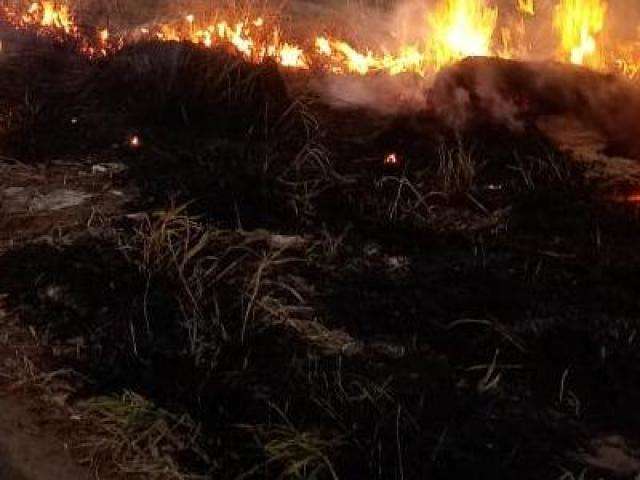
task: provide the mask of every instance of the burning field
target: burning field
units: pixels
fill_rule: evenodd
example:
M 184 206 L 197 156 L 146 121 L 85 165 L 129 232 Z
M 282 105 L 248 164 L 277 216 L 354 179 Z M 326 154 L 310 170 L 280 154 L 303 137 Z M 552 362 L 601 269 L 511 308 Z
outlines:
M 68 450 L 87 478 L 222 479 L 565 479 L 638 478 L 640 467 L 639 241 L 640 159 L 640 7 L 626 0 L 448 0 L 359 3 L 223 3 L 170 0 L 92 0 L 24 2 L 5 0 L 0 11 L 0 388 L 8 402 Z M 28 480 L 36 478 L 9 446 L 16 443 L 0 417 L 0 478 L 5 464 Z M 19 439 L 48 479 L 54 475 L 43 447 Z
M 101 3 L 79 2 L 75 5 L 51 1 L 29 3 L 8 1 L 4 3 L 3 15 L 5 22 L 17 29 L 29 30 L 62 42 L 73 43 L 79 52 L 91 58 L 108 56 L 133 43 L 148 40 L 164 42 L 187 42 L 209 48 L 225 45 L 253 64 L 268 59 L 287 69 L 323 71 L 338 75 L 350 74 L 365 75 L 383 72 L 393 76 L 409 72 L 427 78 L 453 62 L 469 56 L 488 56 L 513 59 L 550 59 L 617 73 L 629 78 L 636 77 L 640 38 L 637 31 L 630 33 L 615 23 L 634 23 L 609 13 L 605 0 L 558 0 L 553 6 L 550 0 L 515 0 L 515 4 L 494 5 L 482 0 L 442 0 L 432 4 L 404 3 L 376 9 L 362 5 L 359 10 L 345 5 L 329 16 L 329 5 L 317 8 L 312 22 L 307 18 L 301 26 L 282 8 L 211 4 L 166 5 L 159 20 L 157 7 L 144 18 L 149 6 L 133 6 L 134 14 L 128 16 L 117 2 L 110 9 Z M 294 11 L 310 10 L 310 6 L 298 4 L 288 9 Z M 628 7 L 620 12 L 626 15 Z

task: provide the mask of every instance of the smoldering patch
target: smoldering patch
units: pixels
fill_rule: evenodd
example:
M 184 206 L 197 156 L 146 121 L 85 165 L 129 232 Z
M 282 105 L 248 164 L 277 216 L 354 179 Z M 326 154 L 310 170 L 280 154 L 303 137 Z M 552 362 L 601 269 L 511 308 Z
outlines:
M 636 120 L 640 114 L 640 89 L 626 79 L 613 75 L 596 72 L 586 68 L 550 62 L 526 62 L 485 58 L 469 58 L 440 71 L 428 93 L 431 105 L 439 117 L 452 128 L 459 130 L 472 129 L 484 124 L 491 124 L 517 131 L 534 126 L 539 119 L 549 116 L 556 116 L 577 119 L 585 128 L 594 130 L 603 137 L 608 147 L 628 156 L 637 157 L 640 153 L 639 132 Z
M 388 115 L 423 112 L 427 109 L 426 98 L 424 94 L 428 79 L 411 75 L 403 75 L 393 76 L 379 75 L 370 77 L 342 76 L 325 76 L 312 80 L 311 86 L 324 102 L 334 108 L 343 110 L 365 109 L 379 114 Z

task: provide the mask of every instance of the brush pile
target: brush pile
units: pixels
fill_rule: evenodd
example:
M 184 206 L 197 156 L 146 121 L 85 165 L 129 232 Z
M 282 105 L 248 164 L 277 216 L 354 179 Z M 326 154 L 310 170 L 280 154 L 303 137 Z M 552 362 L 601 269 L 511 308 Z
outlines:
M 205 131 L 241 138 L 251 131 L 263 133 L 276 127 L 295 106 L 275 65 L 269 62 L 257 65 L 251 64 L 224 49 L 207 49 L 188 43 L 150 41 L 133 44 L 111 56 L 92 62 L 69 46 L 52 42 L 44 38 L 17 37 L 15 32 L 2 40 L 7 47 L 0 60 L 0 94 L 2 99 L 3 141 L 20 156 L 39 156 L 81 148 L 94 149 L 122 142 L 129 132 L 151 128 Z

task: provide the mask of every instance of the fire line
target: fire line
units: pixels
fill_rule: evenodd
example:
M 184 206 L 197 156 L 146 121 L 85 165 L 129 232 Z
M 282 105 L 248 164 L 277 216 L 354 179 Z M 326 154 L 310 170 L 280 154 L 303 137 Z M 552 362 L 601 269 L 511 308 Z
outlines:
M 284 34 L 285 29 L 276 21 L 262 16 L 238 15 L 228 11 L 227 19 L 220 11 L 213 21 L 206 21 L 189 12 L 176 21 L 151 25 L 121 34 L 116 34 L 103 25 L 89 32 L 79 27 L 70 4 L 48 0 L 34 2 L 23 11 L 4 6 L 3 18 L 16 28 L 34 30 L 39 34 L 75 42 L 83 53 L 90 57 L 107 56 L 127 44 L 142 39 L 155 39 L 161 41 L 187 41 L 207 47 L 229 45 L 248 61 L 257 63 L 269 58 L 286 68 L 301 69 L 318 68 L 334 74 L 364 75 L 381 72 L 391 75 L 408 73 L 426 76 L 466 56 L 489 56 L 517 58 L 523 46 L 514 44 L 514 39 L 522 37 L 525 22 L 523 16 L 536 16 L 534 0 L 514 0 L 513 10 L 520 15 L 520 22 L 499 26 L 499 8 L 490 5 L 487 0 L 440 0 L 431 11 L 424 12 L 424 38 L 390 50 L 357 47 L 328 33 L 299 42 Z M 602 35 L 606 25 L 607 4 L 602 0 L 558 0 L 552 19 L 558 42 L 556 59 L 605 71 L 614 71 L 633 79 L 640 70 L 640 49 L 637 44 L 623 44 L 608 52 L 604 45 Z

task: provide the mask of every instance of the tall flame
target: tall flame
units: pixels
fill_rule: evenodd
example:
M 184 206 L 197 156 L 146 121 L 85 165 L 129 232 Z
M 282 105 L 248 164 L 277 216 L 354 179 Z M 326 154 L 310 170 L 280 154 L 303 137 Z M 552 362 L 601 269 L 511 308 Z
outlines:
M 531 15 L 531 16 L 535 15 L 535 9 L 534 0 L 517 0 L 517 7 L 519 11 L 525 14 Z
M 74 25 L 72 17 L 70 13 L 69 8 L 66 4 L 57 4 L 52 1 L 45 0 L 40 3 L 36 2 L 32 3 L 25 14 L 23 16 L 22 21 L 25 23 L 36 23 L 46 27 L 61 29 L 68 34 L 72 32 Z
M 428 18 L 428 22 L 431 28 L 431 36 L 430 47 L 435 67 L 439 68 L 467 56 L 486 56 L 490 54 L 491 39 L 497 23 L 498 10 L 487 5 L 485 0 L 443 0 Z
M 5 0 L 0 12 L 3 19 L 18 28 L 34 29 L 40 34 L 64 41 L 71 38 L 78 49 L 90 57 L 105 56 L 140 38 L 148 38 L 166 41 L 189 41 L 208 48 L 218 45 L 233 46 L 237 54 L 252 62 L 259 62 L 268 58 L 284 67 L 299 69 L 319 68 L 337 74 L 351 74 L 364 75 L 379 72 L 395 75 L 407 72 L 423 76 L 428 75 L 466 56 L 497 56 L 507 58 L 523 58 L 535 48 L 528 39 L 526 15 L 536 15 L 537 0 L 509 0 L 512 7 L 522 15 L 505 15 L 509 23 L 501 21 L 498 29 L 498 8 L 490 6 L 497 0 L 437 0 L 434 9 L 425 14 L 423 41 L 398 45 L 391 50 L 377 49 L 373 46 L 349 44 L 346 39 L 327 35 L 308 38 L 286 36 L 277 16 L 252 16 L 250 11 L 229 9 L 215 10 L 204 19 L 188 12 L 175 20 L 152 24 L 124 33 L 97 27 L 77 26 L 68 0 L 34 0 L 23 10 L 12 0 Z M 629 78 L 640 78 L 640 37 L 635 41 L 621 41 L 607 46 L 603 34 L 607 9 L 606 0 L 552 0 L 557 5 L 553 11 L 553 25 L 558 34 L 560 60 L 606 71 L 616 71 Z
M 602 0 L 561 0 L 554 13 L 554 28 L 560 32 L 563 58 L 574 64 L 591 66 L 595 67 L 600 66 L 601 61 L 598 57 L 598 36 L 603 30 L 607 4 Z

